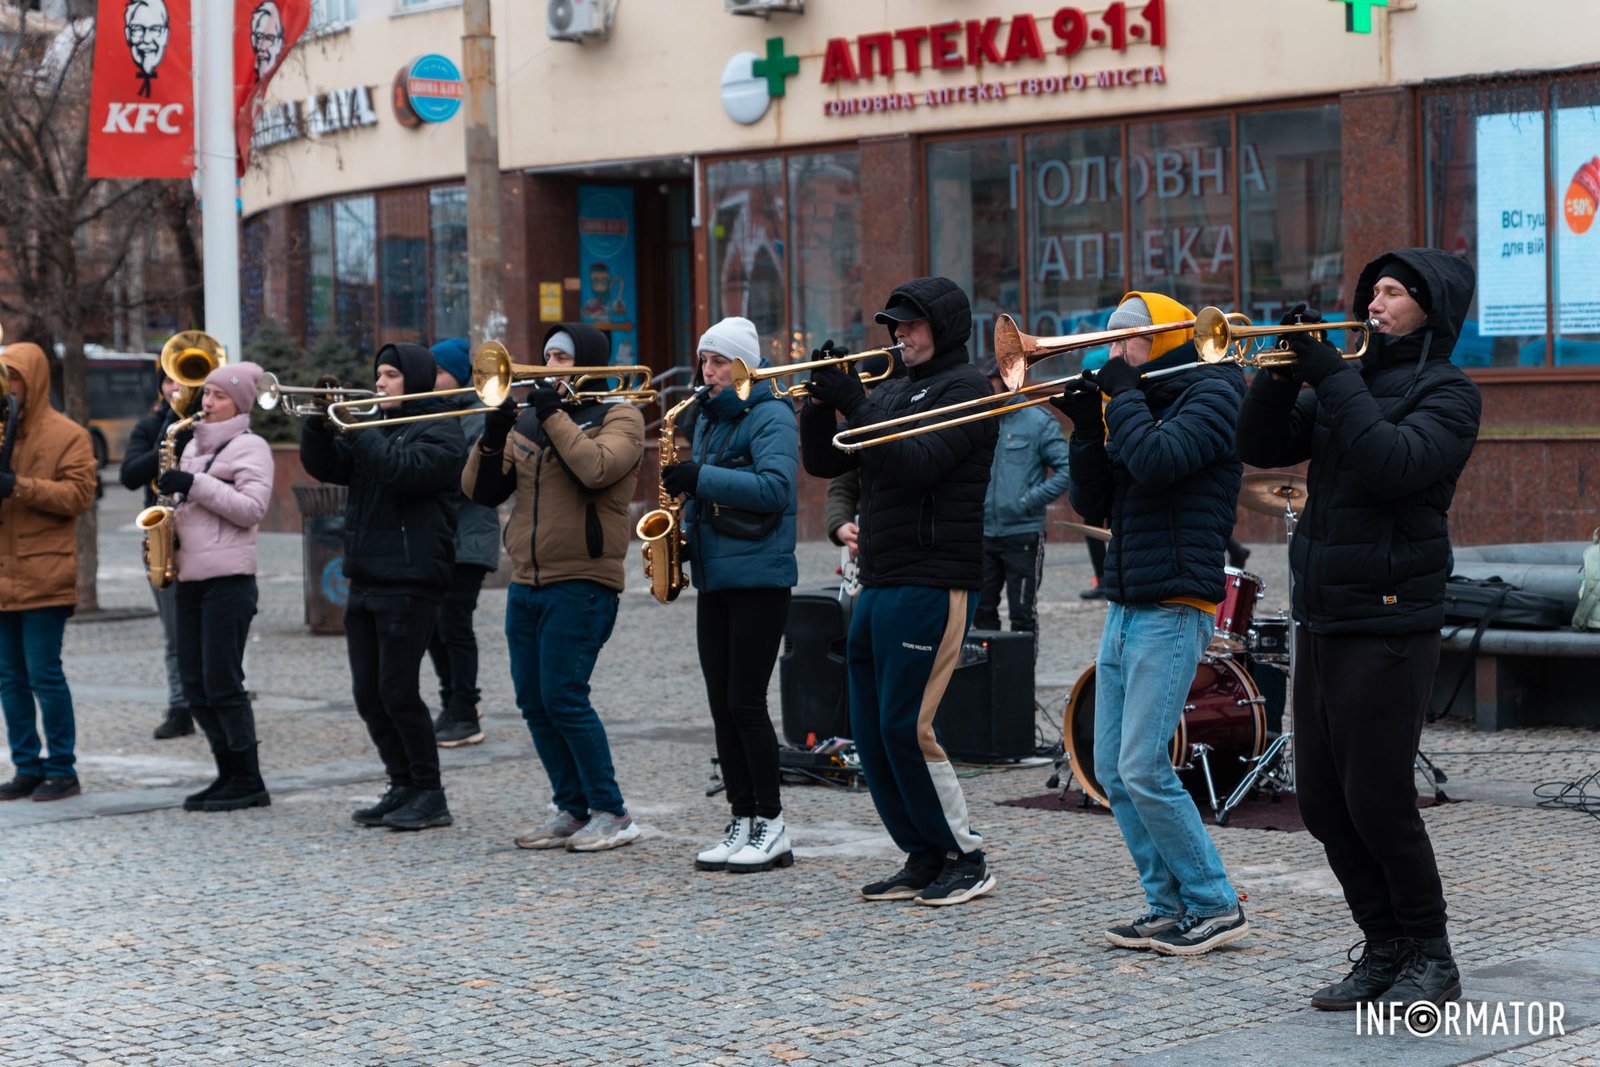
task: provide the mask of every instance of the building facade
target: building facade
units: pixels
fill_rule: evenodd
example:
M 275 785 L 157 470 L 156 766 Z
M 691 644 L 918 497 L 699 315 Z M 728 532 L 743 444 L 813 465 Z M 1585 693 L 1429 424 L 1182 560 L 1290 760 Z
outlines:
M 1518 10 L 1479 0 L 1151 0 L 1089 7 L 892 0 L 870 5 L 823 0 L 623 0 L 493 4 L 508 345 L 521 357 L 555 319 L 584 318 L 612 331 L 617 361 L 686 367 L 697 332 L 723 314 L 750 316 L 775 363 L 800 358 L 827 338 L 856 347 L 886 343 L 870 315 L 897 282 L 922 273 L 946 274 L 968 288 L 975 310 L 975 355 L 985 355 L 995 316 L 1005 312 L 1041 336 L 1098 329 L 1126 289 L 1151 288 L 1269 322 L 1301 300 L 1342 319 L 1360 266 L 1386 248 L 1425 243 L 1459 252 L 1478 267 L 1478 297 L 1455 357 L 1485 390 L 1485 431 L 1455 512 L 1460 541 L 1586 538 L 1600 504 L 1582 477 L 1600 439 L 1600 167 L 1600 68 L 1583 0 L 1550 0 Z M 459 3 L 404 0 L 318 0 L 314 30 L 274 80 L 244 187 L 245 328 L 272 318 L 306 341 L 331 334 L 358 348 L 467 333 L 465 160 Z M 1037 376 L 1071 373 L 1076 358 L 1036 367 Z

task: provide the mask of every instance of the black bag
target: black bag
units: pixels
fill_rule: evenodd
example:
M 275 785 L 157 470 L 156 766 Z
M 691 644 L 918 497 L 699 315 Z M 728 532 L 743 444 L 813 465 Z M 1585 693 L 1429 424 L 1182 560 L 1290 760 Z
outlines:
M 1444 603 L 1445 621 L 1460 624 L 1532 629 L 1554 629 L 1570 624 L 1570 617 L 1561 601 L 1554 597 L 1522 589 L 1497 577 L 1479 579 L 1451 576 L 1447 581 Z

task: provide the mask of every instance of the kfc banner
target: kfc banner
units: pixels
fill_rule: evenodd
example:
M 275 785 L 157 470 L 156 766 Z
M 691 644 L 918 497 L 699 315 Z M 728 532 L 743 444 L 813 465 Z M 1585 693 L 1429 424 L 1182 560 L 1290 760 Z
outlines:
M 309 23 L 310 0 L 235 0 L 234 52 L 235 112 L 238 175 L 242 177 L 245 171 L 254 124 L 269 82 L 289 50 L 300 38 Z
M 192 75 L 190 0 L 98 0 L 89 132 L 88 175 L 93 178 L 188 178 L 194 170 L 194 97 Z

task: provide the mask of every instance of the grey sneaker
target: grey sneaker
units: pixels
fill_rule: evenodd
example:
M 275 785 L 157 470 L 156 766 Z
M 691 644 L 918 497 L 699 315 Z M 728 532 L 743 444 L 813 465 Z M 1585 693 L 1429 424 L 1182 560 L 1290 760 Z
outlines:
M 1133 949 L 1148 949 L 1152 946 L 1155 935 L 1171 930 L 1179 924 L 1181 917 L 1165 915 L 1150 911 L 1127 924 L 1114 926 L 1105 931 L 1105 939 L 1115 946 Z
M 573 852 L 587 852 L 607 850 L 622 846 L 638 838 L 640 831 L 628 813 L 618 815 L 604 812 L 594 812 L 584 826 L 566 840 L 566 850 Z
M 516 837 L 513 841 L 517 847 L 525 849 L 554 849 L 564 847 L 570 838 L 586 825 L 587 818 L 573 815 L 567 811 L 558 809 L 546 822 Z
M 1241 906 L 1228 912 L 1213 916 L 1187 915 L 1168 931 L 1153 936 L 1151 946 L 1155 952 L 1165 955 L 1191 956 L 1206 953 L 1217 947 L 1237 941 L 1248 933 L 1249 926 Z

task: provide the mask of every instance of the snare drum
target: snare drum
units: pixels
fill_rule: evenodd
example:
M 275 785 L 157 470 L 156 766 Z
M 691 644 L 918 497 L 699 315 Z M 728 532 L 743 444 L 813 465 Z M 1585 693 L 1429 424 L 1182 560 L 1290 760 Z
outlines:
M 1264 663 L 1285 664 L 1289 662 L 1289 618 L 1285 612 L 1275 616 L 1255 621 L 1249 632 L 1249 653 L 1253 659 Z
M 1197 668 L 1180 723 L 1169 744 L 1169 756 L 1186 788 L 1196 797 L 1206 796 L 1205 778 L 1198 762 L 1188 759 L 1192 744 L 1209 745 L 1212 776 L 1219 797 L 1228 795 L 1247 772 L 1246 760 L 1262 755 L 1268 740 L 1262 697 L 1249 674 L 1232 660 L 1207 656 Z M 1072 774 L 1080 789 L 1103 805 L 1109 804 L 1094 769 L 1095 667 L 1091 665 L 1077 681 L 1066 704 L 1063 723 L 1063 741 Z
M 1242 651 L 1247 647 L 1255 606 L 1265 592 L 1265 585 L 1258 576 L 1233 567 L 1226 567 L 1224 597 L 1217 610 L 1213 646 L 1232 651 Z

